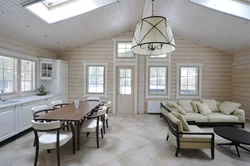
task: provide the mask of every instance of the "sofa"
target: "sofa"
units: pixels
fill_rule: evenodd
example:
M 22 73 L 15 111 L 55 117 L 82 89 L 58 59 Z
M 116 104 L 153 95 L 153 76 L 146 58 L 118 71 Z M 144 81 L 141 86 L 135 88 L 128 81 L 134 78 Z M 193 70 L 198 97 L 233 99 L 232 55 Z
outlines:
M 213 132 L 205 132 L 200 128 L 198 126 L 192 125 L 188 125 L 183 116 L 177 113 L 177 115 L 173 113 L 166 113 L 166 118 L 168 126 L 168 132 L 166 140 L 168 141 L 168 140 L 176 147 L 176 151 L 175 156 L 177 157 L 180 150 L 183 149 L 210 149 L 211 151 L 211 158 L 214 159 L 214 145 L 215 141 L 214 137 L 215 137 Z
M 168 113 L 171 112 L 178 112 L 182 114 L 182 115 L 188 123 L 188 124 L 192 125 L 203 126 L 232 126 L 239 125 L 243 128 L 244 128 L 245 120 L 245 114 L 244 110 L 240 109 L 240 105 L 241 104 L 227 101 L 221 103 L 212 99 L 203 99 L 198 101 L 184 100 L 175 100 L 177 101 L 170 100 L 161 103 L 161 117 L 163 117 L 166 119 Z M 205 109 L 205 112 L 201 112 L 204 111 Z M 201 110 L 198 109 L 200 108 Z

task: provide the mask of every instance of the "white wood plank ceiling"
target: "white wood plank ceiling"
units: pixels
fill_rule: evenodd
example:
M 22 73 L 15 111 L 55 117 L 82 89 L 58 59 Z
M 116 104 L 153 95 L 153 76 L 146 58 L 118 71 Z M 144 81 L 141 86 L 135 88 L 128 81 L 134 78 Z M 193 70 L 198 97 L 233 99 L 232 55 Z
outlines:
M 78 16 L 50 25 L 28 11 L 19 4 L 28 0 L 1 0 L 0 7 L 0 12 L 6 13 L 0 15 L 0 35 L 12 38 L 40 48 L 55 52 L 60 52 L 86 44 L 95 41 L 105 38 L 114 36 L 123 32 L 134 30 L 136 24 L 142 16 L 150 15 L 151 9 L 150 5 L 151 1 L 149 0 L 120 0 L 120 3 L 95 10 L 82 15 Z M 175 35 L 183 38 L 189 40 L 227 52 L 234 53 L 250 50 L 250 21 L 248 21 L 225 14 L 187 2 L 187 0 L 155 0 L 155 15 L 162 15 L 170 19 Z

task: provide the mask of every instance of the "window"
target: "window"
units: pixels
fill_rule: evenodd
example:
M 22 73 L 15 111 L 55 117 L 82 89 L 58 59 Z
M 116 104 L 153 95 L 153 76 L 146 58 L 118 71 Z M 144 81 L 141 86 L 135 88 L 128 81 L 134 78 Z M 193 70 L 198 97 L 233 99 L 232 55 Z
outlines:
M 163 55 L 150 56 L 150 58 L 155 59 L 157 59 L 168 58 L 168 54 L 161 54 Z
M 12 93 L 16 91 L 16 83 L 15 85 L 16 79 L 16 71 L 17 59 L 9 57 L 1 56 L 0 57 L 0 94 L 3 93 Z
M 202 83 L 201 85 L 202 77 L 202 64 L 177 64 L 177 98 L 201 98 L 201 89 Z
M 41 0 L 34 3 L 30 2 L 28 2 L 21 5 L 25 7 L 32 12 L 50 24 L 76 16 L 105 6 L 113 4 L 118 2 L 118 0 Z
M 158 95 L 167 94 L 167 67 L 149 67 L 149 94 L 152 95 Z
M 131 81 L 132 75 L 131 71 L 133 70 L 129 69 L 120 69 L 120 89 L 119 93 L 122 94 L 132 94 Z
M 104 92 L 104 87 L 105 71 L 105 67 L 103 66 L 87 66 L 88 77 L 87 86 L 87 93 L 98 93 L 103 94 Z
M 183 95 L 197 95 L 198 93 L 198 67 L 180 67 L 180 94 Z
M 133 43 L 129 42 L 117 42 L 117 57 L 120 58 L 133 58 L 135 57 L 133 53 L 131 51 L 131 44 Z
M 36 90 L 36 63 L 32 61 L 25 60 L 21 60 L 21 91 L 31 91 Z

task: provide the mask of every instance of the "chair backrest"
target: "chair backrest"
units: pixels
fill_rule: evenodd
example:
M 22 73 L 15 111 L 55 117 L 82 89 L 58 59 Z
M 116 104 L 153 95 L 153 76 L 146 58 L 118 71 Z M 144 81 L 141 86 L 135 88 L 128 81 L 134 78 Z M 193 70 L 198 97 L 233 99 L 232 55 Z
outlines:
M 92 97 L 87 97 L 86 100 L 89 101 L 100 101 L 100 97 L 90 96 Z
M 62 100 L 56 100 L 51 102 L 52 106 L 53 107 L 58 104 L 62 104 L 63 103 Z
M 107 107 L 106 106 L 102 106 L 102 109 L 97 112 L 97 116 L 105 115 L 107 111 Z
M 31 109 L 33 113 L 33 114 L 37 112 L 38 111 L 44 110 L 48 109 L 48 105 L 39 105 L 41 106 L 36 106 L 31 108 Z
M 104 104 L 104 106 L 111 107 L 111 101 L 108 101 L 108 102 Z
M 168 113 L 167 116 L 167 122 L 169 131 L 175 136 L 177 137 L 177 135 L 179 132 L 183 132 L 183 130 L 182 125 L 180 120 L 175 117 L 172 113 Z
M 61 126 L 60 121 L 58 121 L 44 122 L 32 120 L 32 126 L 34 130 L 45 131 L 56 129 L 59 129 Z

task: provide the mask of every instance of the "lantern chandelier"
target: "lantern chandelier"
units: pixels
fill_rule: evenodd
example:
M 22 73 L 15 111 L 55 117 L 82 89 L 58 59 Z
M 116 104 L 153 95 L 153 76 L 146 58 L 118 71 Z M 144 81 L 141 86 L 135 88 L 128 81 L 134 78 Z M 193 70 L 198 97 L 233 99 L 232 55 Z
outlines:
M 174 51 L 175 49 L 175 43 L 173 35 L 173 32 L 169 20 L 162 16 L 154 16 L 154 0 L 152 0 L 152 16 L 144 18 L 138 22 L 134 33 L 131 50 L 134 54 L 140 55 L 153 56 L 170 53 Z

